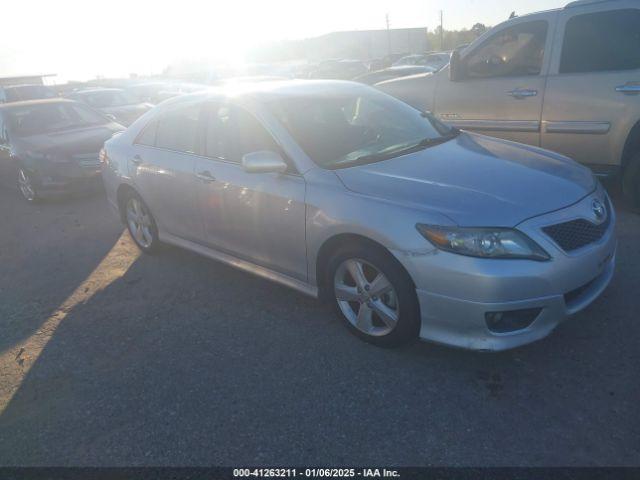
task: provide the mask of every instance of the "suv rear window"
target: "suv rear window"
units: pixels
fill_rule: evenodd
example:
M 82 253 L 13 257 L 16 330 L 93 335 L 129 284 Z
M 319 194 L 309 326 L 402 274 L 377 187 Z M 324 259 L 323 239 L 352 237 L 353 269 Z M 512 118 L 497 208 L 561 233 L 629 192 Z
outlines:
M 560 67 L 560 73 L 576 73 L 629 70 L 640 68 L 640 9 L 622 9 L 588 14 L 578 15 L 570 19 L 566 25 Z

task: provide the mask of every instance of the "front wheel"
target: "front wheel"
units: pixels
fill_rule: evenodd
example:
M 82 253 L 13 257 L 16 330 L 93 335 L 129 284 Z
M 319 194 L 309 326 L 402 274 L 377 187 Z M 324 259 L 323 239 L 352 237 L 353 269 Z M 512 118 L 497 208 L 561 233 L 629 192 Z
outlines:
M 142 251 L 146 253 L 154 253 L 159 247 L 158 231 L 155 220 L 148 208 L 140 196 L 132 192 L 126 199 L 124 203 L 126 226 L 133 240 Z
M 332 297 L 338 314 L 352 333 L 364 340 L 379 346 L 390 347 L 406 344 L 418 337 L 420 323 L 419 307 L 414 286 L 409 276 L 399 263 L 389 253 L 378 247 L 364 245 L 344 248 L 335 254 L 330 261 L 327 283 L 332 287 Z

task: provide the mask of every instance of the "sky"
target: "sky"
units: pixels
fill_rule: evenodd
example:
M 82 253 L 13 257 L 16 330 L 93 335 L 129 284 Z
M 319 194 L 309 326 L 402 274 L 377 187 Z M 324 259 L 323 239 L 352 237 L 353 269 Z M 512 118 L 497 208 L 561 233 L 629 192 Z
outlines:
M 241 0 L 209 1 L 187 0 L 164 2 L 157 0 L 3 0 L 2 5 L 3 26 L 0 38 L 0 76 L 37 73 L 58 73 L 57 82 L 73 79 L 84 80 L 98 76 L 126 76 L 134 72 L 142 75 L 159 73 L 168 65 L 186 61 L 225 62 L 241 62 L 246 51 L 254 47 L 277 41 L 307 38 L 335 31 L 385 28 L 385 15 L 389 14 L 391 28 L 422 27 L 435 28 L 439 23 L 439 11 L 443 11 L 445 30 L 467 28 L 478 22 L 492 26 L 506 19 L 513 10 L 519 15 L 564 6 L 569 0 L 367 0 Z

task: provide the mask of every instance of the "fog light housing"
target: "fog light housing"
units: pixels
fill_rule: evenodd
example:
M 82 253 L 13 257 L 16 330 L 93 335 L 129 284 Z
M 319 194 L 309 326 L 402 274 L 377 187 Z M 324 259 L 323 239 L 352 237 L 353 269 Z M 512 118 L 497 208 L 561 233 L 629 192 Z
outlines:
M 486 325 L 491 332 L 498 333 L 508 333 L 524 329 L 531 325 L 541 312 L 542 308 L 532 308 L 530 309 L 525 309 L 496 312 L 486 312 L 485 317 Z

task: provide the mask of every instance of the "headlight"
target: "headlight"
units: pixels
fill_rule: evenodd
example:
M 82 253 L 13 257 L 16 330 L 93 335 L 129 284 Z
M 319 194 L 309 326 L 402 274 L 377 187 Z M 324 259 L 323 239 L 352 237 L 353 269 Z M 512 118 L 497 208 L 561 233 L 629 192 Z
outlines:
M 501 228 L 464 228 L 437 226 L 417 224 L 416 227 L 420 233 L 436 247 L 446 251 L 463 255 L 485 258 L 499 258 L 528 259 L 540 261 L 548 260 L 550 256 L 532 240 L 525 235 L 513 229 Z

